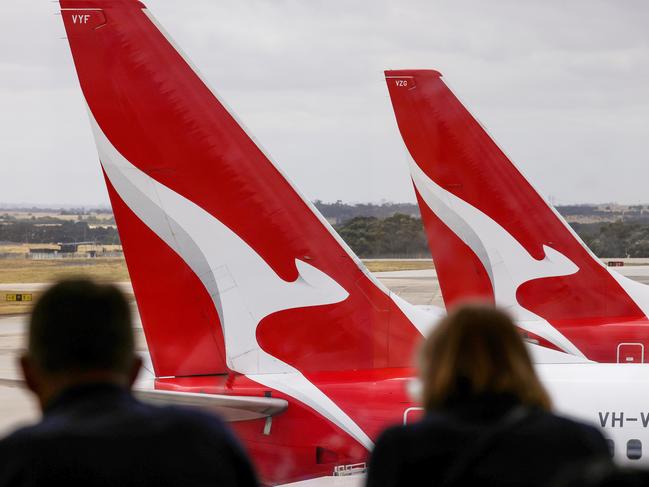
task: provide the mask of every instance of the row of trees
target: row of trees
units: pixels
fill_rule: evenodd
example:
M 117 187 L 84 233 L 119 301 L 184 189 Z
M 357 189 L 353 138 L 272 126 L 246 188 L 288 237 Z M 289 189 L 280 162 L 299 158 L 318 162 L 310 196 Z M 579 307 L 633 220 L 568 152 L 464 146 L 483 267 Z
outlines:
M 396 214 L 387 218 L 367 217 L 354 217 L 335 227 L 336 229 L 352 249 L 361 257 L 429 257 L 426 240 L 420 219 L 405 214 Z M 29 220 L 20 220 L 0 223 L 0 242 L 25 243 L 57 243 L 91 241 L 101 244 L 116 244 L 120 242 L 117 230 L 113 227 L 90 227 L 86 221 L 62 221 L 46 224 L 33 222 Z
M 353 218 L 335 227 L 339 234 L 354 251 L 358 255 L 365 258 L 382 257 L 396 257 L 417 258 L 430 257 L 426 239 L 420 219 L 407 215 L 398 213 L 390 217 L 382 219 L 374 217 L 359 217 Z
M 335 227 L 341 236 L 360 257 L 370 258 L 375 257 L 404 257 L 417 258 L 430 256 L 425 235 L 419 218 L 401 214 L 396 214 L 388 218 L 360 217 L 353 218 Z M 572 224 L 573 228 L 591 250 L 598 256 L 604 258 L 649 258 L 649 224 L 619 221 L 611 223 Z
M 90 227 L 87 222 L 60 221 L 54 224 L 35 223 L 25 220 L 0 224 L 0 241 L 16 243 L 58 243 L 91 241 L 100 244 L 120 244 L 117 230 L 113 227 Z
M 350 204 L 339 201 L 328 203 L 317 200 L 313 203 L 325 217 L 338 223 L 342 223 L 353 218 L 361 216 L 368 217 L 386 218 L 398 213 L 409 215 L 415 217 L 420 217 L 419 205 L 412 203 L 399 203 L 385 202 L 380 204 L 364 203 Z M 613 204 L 607 205 L 581 204 L 579 205 L 566 205 L 556 206 L 557 211 L 565 217 L 577 217 L 577 221 L 606 222 L 613 222 L 619 220 L 626 222 L 649 223 L 649 205 L 630 205 L 626 206 Z
M 365 203 L 349 204 L 338 201 L 334 203 L 327 203 L 315 199 L 314 204 L 324 217 L 329 219 L 338 223 L 343 223 L 357 217 L 366 217 L 387 218 L 399 213 L 416 217 L 420 216 L 418 205 L 413 203 L 395 203 L 387 202 L 380 204 Z
M 644 258 L 649 257 L 649 224 L 625 222 L 618 221 L 611 223 L 598 223 L 582 224 L 576 223 L 571 225 L 590 249 L 599 257 L 640 257 Z
M 385 218 L 358 216 L 347 220 L 335 226 L 339 234 L 358 255 L 365 258 L 390 257 L 418 258 L 429 256 L 427 242 L 420 219 L 406 214 L 397 213 Z M 55 223 L 45 224 L 28 220 L 0 222 L 0 241 L 19 243 L 57 243 L 91 241 L 101 244 L 119 244 L 119 235 L 114 227 L 91 226 L 85 221 L 59 221 Z M 571 224 L 575 230 L 595 254 L 601 257 L 649 257 L 649 224 L 619 221 L 612 223 L 577 223 Z

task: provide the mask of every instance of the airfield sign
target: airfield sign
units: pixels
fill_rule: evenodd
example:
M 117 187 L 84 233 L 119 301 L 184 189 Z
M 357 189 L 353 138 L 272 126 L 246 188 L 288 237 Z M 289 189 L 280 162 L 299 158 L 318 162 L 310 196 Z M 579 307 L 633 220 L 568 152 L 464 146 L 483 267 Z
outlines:
M 18 293 L 13 293 L 11 294 L 6 294 L 5 299 L 6 301 L 17 302 L 25 302 L 32 301 L 32 294 Z

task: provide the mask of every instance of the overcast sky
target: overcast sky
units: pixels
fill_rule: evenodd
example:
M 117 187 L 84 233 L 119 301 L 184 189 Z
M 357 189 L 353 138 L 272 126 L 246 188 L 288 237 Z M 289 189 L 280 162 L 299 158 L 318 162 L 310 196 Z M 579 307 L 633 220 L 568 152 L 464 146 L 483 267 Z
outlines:
M 274 159 L 310 199 L 350 202 L 415 201 L 406 166 L 405 149 L 395 124 L 382 72 L 387 68 L 433 68 L 442 71 L 446 81 L 538 189 L 558 203 L 591 202 L 649 203 L 649 1 L 632 1 L 381 1 L 289 1 L 147 0 L 148 7 Z M 45 0 L 24 0 L 4 3 L 0 19 L 0 203 L 107 205 L 108 200 L 82 99 L 60 17 L 54 15 L 59 5 Z

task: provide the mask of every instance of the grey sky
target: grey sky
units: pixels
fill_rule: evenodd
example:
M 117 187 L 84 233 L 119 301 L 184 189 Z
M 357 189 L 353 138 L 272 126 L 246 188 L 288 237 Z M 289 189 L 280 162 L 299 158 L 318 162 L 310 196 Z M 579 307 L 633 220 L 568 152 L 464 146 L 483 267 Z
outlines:
M 415 201 L 406 169 L 405 151 L 394 120 L 382 72 L 386 68 L 434 68 L 441 71 L 452 88 L 541 192 L 559 202 L 649 202 L 649 30 L 649 4 L 645 1 L 381 1 L 213 1 L 150 0 L 145 3 L 267 151 L 309 198 L 330 201 Z M 0 28 L 0 203 L 98 204 L 108 202 L 85 110 L 61 21 L 55 14 L 59 6 L 46 0 L 23 0 L 3 5 Z

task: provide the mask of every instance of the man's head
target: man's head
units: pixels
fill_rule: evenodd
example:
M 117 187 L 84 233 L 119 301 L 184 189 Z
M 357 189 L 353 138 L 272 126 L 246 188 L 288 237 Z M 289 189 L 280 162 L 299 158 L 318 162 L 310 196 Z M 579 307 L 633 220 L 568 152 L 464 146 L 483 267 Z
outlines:
M 101 285 L 85 279 L 64 280 L 48 289 L 36 303 L 30 319 L 27 351 L 20 361 L 28 387 L 36 394 L 43 407 L 54 396 L 67 387 L 90 382 L 109 382 L 127 386 L 133 385 L 141 361 L 135 356 L 130 308 L 123 294 L 114 285 Z

